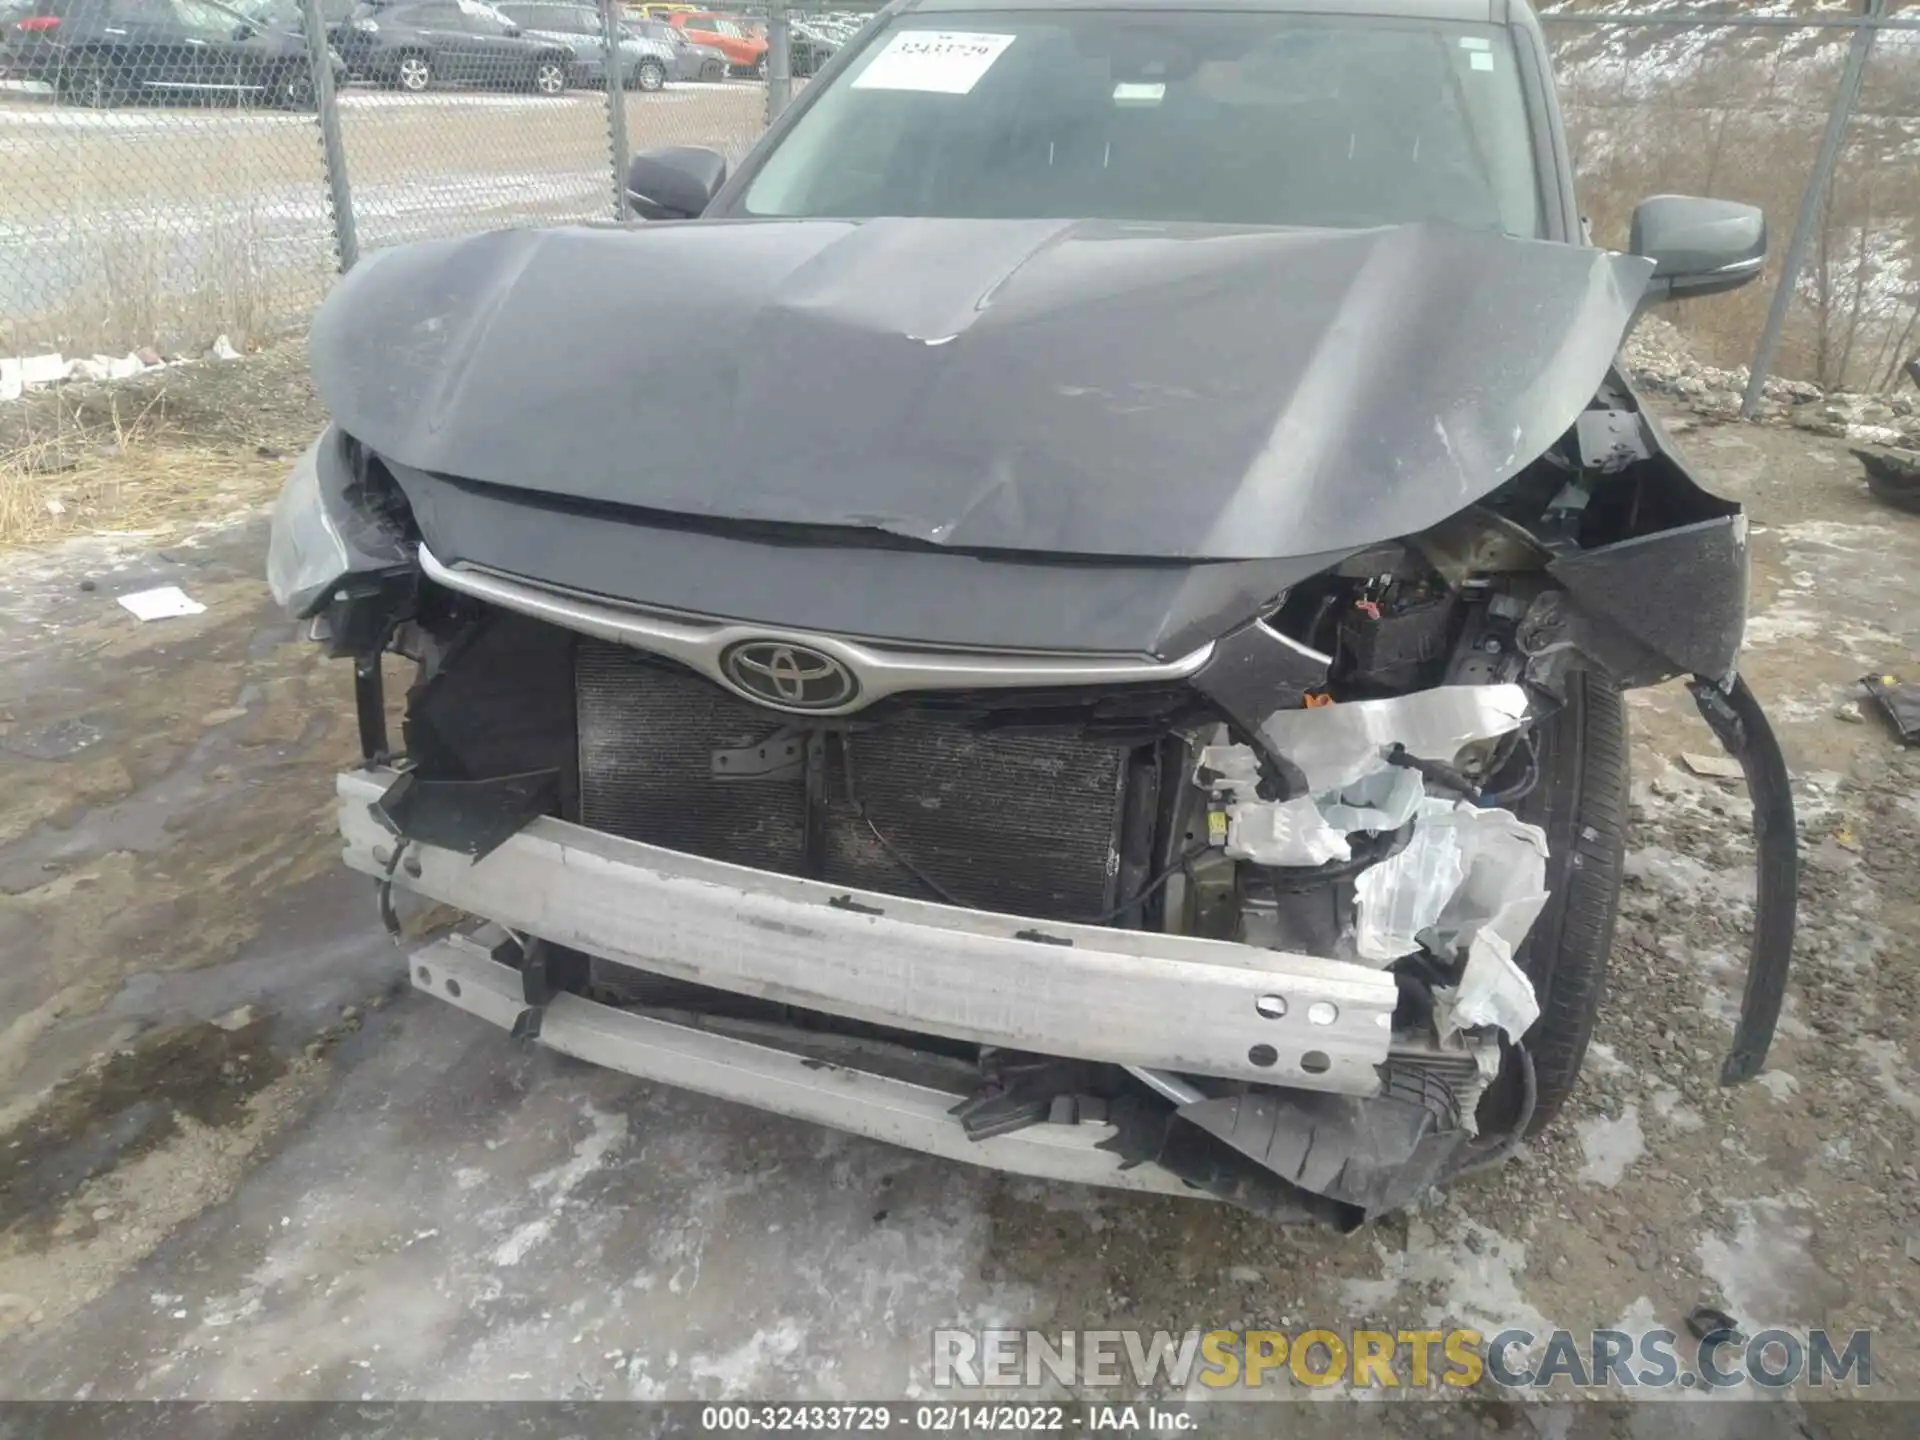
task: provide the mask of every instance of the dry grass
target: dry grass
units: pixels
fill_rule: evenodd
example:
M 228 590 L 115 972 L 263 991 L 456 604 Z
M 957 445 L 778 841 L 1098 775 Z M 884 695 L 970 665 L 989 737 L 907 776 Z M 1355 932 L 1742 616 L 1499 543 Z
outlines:
M 109 392 L 88 404 L 61 405 L 52 412 L 56 418 L 0 454 L 0 551 L 79 536 L 134 533 L 162 537 L 240 513 L 271 498 L 287 470 L 287 458 L 278 448 L 198 437 L 170 423 L 162 396 L 119 396 Z

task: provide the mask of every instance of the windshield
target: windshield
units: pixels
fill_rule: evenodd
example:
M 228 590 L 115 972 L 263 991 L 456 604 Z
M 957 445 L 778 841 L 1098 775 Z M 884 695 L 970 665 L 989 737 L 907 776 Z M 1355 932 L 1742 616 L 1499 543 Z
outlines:
M 258 28 L 302 33 L 303 19 L 297 0 L 227 0 L 224 6 Z
M 801 116 L 754 176 L 740 203 L 745 214 L 777 217 L 1081 218 L 1354 228 L 1436 219 L 1528 237 L 1540 234 L 1540 204 L 1525 105 L 1511 40 L 1496 26 L 1319 15 L 1137 10 L 1021 12 L 903 16 L 878 35 Z

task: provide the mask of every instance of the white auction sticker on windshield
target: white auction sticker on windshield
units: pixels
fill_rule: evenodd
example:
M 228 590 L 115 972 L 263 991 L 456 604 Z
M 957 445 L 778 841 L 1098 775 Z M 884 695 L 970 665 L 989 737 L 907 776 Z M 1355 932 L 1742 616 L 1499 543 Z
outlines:
M 916 91 L 967 95 L 1014 39 L 1014 35 L 968 32 L 910 31 L 897 34 L 852 83 L 853 88 Z

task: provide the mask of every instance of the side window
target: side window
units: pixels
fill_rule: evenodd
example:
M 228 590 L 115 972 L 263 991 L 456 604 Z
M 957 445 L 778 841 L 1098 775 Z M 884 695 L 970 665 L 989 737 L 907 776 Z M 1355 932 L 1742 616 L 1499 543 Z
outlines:
M 232 13 L 198 0 L 171 0 L 171 9 L 177 23 L 197 36 L 230 37 L 240 22 Z
M 144 23 L 155 24 L 166 23 L 173 18 L 171 9 L 166 0 L 111 0 L 108 12 L 111 19 L 125 23 Z
M 460 19 L 460 27 L 472 33 L 487 35 L 500 35 L 510 28 L 510 23 L 493 7 L 475 0 L 455 0 Z

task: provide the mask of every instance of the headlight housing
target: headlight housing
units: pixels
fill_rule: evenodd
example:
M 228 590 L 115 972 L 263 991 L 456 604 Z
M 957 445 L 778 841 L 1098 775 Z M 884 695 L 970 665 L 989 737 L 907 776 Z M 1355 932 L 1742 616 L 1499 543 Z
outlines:
M 276 601 L 297 618 L 308 618 L 322 609 L 342 581 L 355 574 L 384 571 L 413 564 L 407 538 L 390 514 L 370 505 L 372 478 L 365 472 L 365 458 L 355 443 L 331 426 L 301 455 L 284 483 L 272 513 L 266 576 Z

